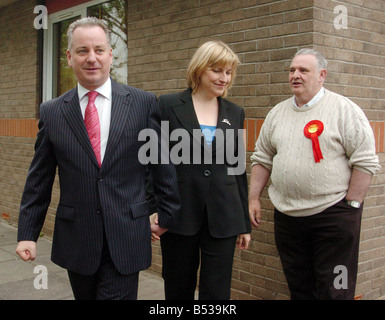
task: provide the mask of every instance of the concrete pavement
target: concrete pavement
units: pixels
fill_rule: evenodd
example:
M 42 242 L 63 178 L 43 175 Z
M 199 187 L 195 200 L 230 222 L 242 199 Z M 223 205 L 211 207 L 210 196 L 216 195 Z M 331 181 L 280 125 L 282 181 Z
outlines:
M 67 271 L 53 263 L 50 259 L 51 251 L 51 240 L 45 237 L 41 237 L 38 241 L 37 245 L 38 255 L 35 261 L 24 262 L 16 255 L 15 251 L 17 243 L 17 229 L 14 227 L 0 220 L 0 300 L 72 300 L 74 299 L 68 278 Z M 163 280 L 160 276 L 148 271 L 141 271 L 139 279 L 139 283 L 138 300 L 164 300 L 164 289 Z M 35 278 L 38 286 L 43 284 L 39 277 L 43 274 L 42 266 L 47 268 L 47 289 L 36 289 L 34 285 Z M 385 295 L 376 299 L 377 300 L 385 300 Z
M 56 265 L 50 260 L 51 250 L 51 240 L 42 236 L 37 243 L 37 249 L 38 253 L 35 261 L 24 262 L 16 255 L 15 251 L 17 243 L 17 229 L 13 226 L 8 225 L 0 220 L 0 300 L 72 300 L 74 299 L 66 270 Z M 159 276 L 143 270 L 140 274 L 139 285 L 138 300 L 164 300 L 163 279 Z M 43 274 L 47 274 L 47 283 L 43 281 Z M 43 287 L 36 290 L 34 283 L 39 287 Z M 48 289 L 44 289 L 46 283 Z

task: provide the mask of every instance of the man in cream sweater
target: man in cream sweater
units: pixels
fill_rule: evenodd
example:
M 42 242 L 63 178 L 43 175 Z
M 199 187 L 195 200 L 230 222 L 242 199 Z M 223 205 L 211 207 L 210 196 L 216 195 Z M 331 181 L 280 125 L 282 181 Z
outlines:
M 353 299 L 357 274 L 360 228 L 363 202 L 373 176 L 380 168 L 378 158 L 375 153 L 375 144 L 372 130 L 363 110 L 349 99 L 325 89 L 323 85 L 327 72 L 327 62 L 321 54 L 311 49 L 302 49 L 294 57 L 290 65 L 289 80 L 294 97 L 280 103 L 271 110 L 264 122 L 251 159 L 252 167 L 250 184 L 249 207 L 251 221 L 255 227 L 259 227 L 261 220 L 260 196 L 270 177 L 269 196 L 274 206 L 275 239 L 292 299 Z M 342 281 L 335 281 L 340 272 Z

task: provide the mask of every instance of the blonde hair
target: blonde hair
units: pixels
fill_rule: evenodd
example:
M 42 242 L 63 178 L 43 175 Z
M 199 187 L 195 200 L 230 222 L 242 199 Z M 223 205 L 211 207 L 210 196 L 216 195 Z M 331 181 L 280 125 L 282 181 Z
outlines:
M 224 92 L 222 96 L 225 97 L 227 94 L 227 90 L 231 88 L 236 76 L 236 70 L 240 62 L 238 56 L 232 51 L 228 45 L 221 41 L 208 41 L 199 47 L 193 56 L 188 67 L 187 72 L 187 83 L 189 88 L 191 88 L 193 93 L 196 91 L 200 83 L 200 76 L 205 70 L 214 68 L 218 66 L 223 66 L 229 64 L 232 66 L 231 80 L 229 84 Z

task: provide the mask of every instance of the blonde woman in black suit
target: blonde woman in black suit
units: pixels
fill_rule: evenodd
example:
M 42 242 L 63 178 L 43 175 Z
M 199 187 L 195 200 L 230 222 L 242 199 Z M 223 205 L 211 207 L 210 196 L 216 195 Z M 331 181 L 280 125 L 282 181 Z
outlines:
M 208 41 L 198 49 L 190 62 L 187 73 L 188 89 L 182 92 L 160 96 L 159 100 L 162 122 L 168 124 L 170 134 L 182 138 L 177 141 L 173 138 L 169 140 L 170 155 L 174 155 L 174 163 L 176 167 L 179 191 L 182 204 L 181 211 L 169 231 L 161 236 L 161 241 L 163 268 L 162 272 L 165 283 L 165 299 L 193 299 L 197 282 L 197 273 L 200 265 L 199 299 L 230 299 L 230 292 L 233 258 L 236 243 L 240 249 L 248 249 L 251 229 L 248 210 L 247 181 L 244 165 L 244 138 L 243 134 L 244 110 L 240 107 L 223 98 L 234 81 L 239 60 L 235 53 L 222 41 Z M 180 158 L 175 161 L 175 153 L 172 148 L 178 148 L 182 145 Z M 239 157 L 237 164 L 228 156 L 231 152 Z M 237 165 L 243 169 L 231 171 Z M 188 151 L 187 155 L 182 153 Z

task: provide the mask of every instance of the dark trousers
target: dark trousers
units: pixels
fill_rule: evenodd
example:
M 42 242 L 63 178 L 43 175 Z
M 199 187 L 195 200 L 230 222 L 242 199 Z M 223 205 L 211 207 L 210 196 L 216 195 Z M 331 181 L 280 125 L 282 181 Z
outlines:
M 274 214 L 275 224 L 275 240 L 291 295 L 291 299 L 322 299 L 349 300 L 354 299 L 358 265 L 359 244 L 362 210 L 353 208 L 347 205 L 343 200 L 333 206 L 316 215 L 305 217 L 291 217 L 275 210 Z
M 207 222 L 205 222 L 199 233 L 193 236 L 189 236 L 179 235 L 167 232 L 161 238 L 162 260 L 163 262 L 162 275 L 164 279 L 165 293 L 166 300 L 193 300 L 197 283 L 197 275 L 200 264 L 199 287 L 199 300 L 229 300 L 230 296 L 232 267 L 236 240 L 237 236 L 221 239 L 212 237 L 209 233 Z
M 74 296 L 76 300 L 136 300 L 137 298 L 139 272 L 127 275 L 120 274 L 116 269 L 111 258 L 106 239 L 104 239 L 104 243 L 100 265 L 96 273 L 90 276 L 82 275 L 74 272 L 68 271 L 69 278 Z

